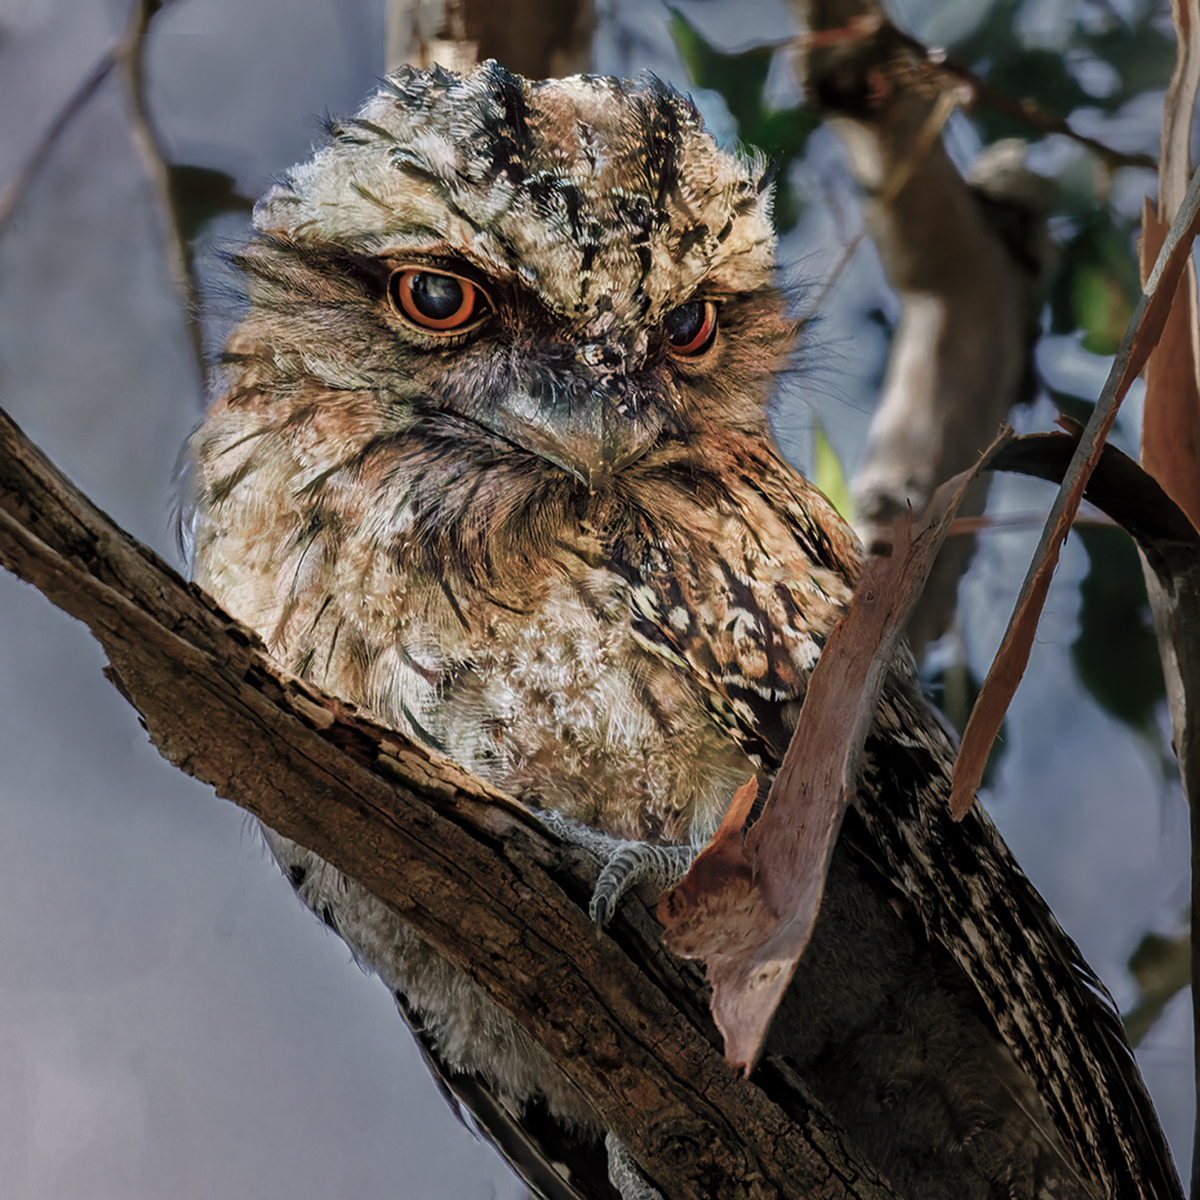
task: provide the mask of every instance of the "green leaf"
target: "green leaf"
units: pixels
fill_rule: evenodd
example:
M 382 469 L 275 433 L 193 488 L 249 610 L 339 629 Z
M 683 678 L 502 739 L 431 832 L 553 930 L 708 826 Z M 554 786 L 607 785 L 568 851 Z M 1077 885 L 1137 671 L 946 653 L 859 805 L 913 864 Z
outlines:
M 852 520 L 853 503 L 843 466 L 819 423 L 814 423 L 813 477 L 812 482 L 816 485 L 843 518 L 848 521 Z
M 1098 354 L 1113 354 L 1119 345 L 1141 290 L 1130 246 L 1130 231 L 1118 229 L 1105 209 L 1095 210 L 1062 248 L 1050 292 L 1052 331 L 1061 333 L 1083 328 L 1083 348 Z
M 1076 273 L 1071 282 L 1073 305 L 1079 324 L 1086 332 L 1082 343 L 1084 349 L 1099 355 L 1111 355 L 1116 353 L 1134 308 L 1117 281 L 1103 271 L 1095 268 L 1086 268 Z

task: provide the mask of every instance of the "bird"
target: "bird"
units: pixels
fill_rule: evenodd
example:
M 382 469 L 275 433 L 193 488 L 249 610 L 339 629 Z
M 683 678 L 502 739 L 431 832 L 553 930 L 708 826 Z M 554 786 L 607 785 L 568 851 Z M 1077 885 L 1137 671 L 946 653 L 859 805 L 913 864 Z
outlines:
M 315 154 L 281 176 L 255 207 L 251 240 L 229 256 L 246 300 L 215 364 L 212 406 L 187 447 L 194 580 L 260 635 L 285 668 L 443 754 L 552 819 L 623 846 L 699 847 L 717 827 L 733 793 L 750 775 L 767 784 L 781 760 L 822 647 L 851 598 L 863 555 L 855 536 L 823 495 L 785 461 L 770 432 L 769 409 L 793 364 L 800 327 L 779 284 L 768 165 L 752 153 L 718 148 L 691 101 L 654 77 L 526 80 L 489 61 L 468 73 L 404 68 L 386 77 L 353 117 L 331 118 Z M 904 650 L 892 663 L 811 941 L 773 1025 L 767 1051 L 786 1059 L 900 1194 L 930 1198 L 1180 1196 L 1179 1182 L 1109 997 L 977 805 L 959 825 L 946 806 L 954 746 Z M 313 852 L 265 828 L 264 837 L 297 894 L 389 988 L 443 1092 L 544 1200 L 645 1200 L 659 1194 L 547 1052 L 397 915 Z

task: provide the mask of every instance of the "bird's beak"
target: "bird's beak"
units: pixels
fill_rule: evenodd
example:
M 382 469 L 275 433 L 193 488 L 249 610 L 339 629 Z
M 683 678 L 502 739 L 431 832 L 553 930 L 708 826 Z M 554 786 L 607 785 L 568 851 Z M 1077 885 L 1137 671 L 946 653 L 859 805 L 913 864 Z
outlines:
M 652 446 L 662 428 L 662 420 L 651 411 L 635 411 L 628 389 L 607 388 L 596 379 L 591 385 L 570 387 L 552 385 L 540 390 L 520 389 L 511 392 L 490 411 L 488 423 L 499 435 L 563 469 L 594 491 L 607 478 L 641 458 Z

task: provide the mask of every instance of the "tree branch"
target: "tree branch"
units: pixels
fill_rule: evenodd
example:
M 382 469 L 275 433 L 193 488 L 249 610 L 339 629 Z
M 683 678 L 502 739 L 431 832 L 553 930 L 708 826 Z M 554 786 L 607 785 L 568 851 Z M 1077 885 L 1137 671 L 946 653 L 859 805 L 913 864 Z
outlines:
M 64 104 L 16 175 L 0 192 L 0 233 L 5 231 L 27 189 L 72 121 L 85 109 L 114 69 L 119 70 L 129 106 L 130 135 L 141 159 L 164 221 L 163 235 L 167 269 L 181 305 L 191 348 L 198 368 L 202 367 L 202 353 L 198 295 L 171 185 L 171 169 L 164 154 L 147 105 L 145 93 L 145 56 L 147 39 L 154 18 L 171 0 L 135 0 L 126 26 L 119 38 L 100 58 Z
M 852 173 L 864 189 L 867 224 L 901 306 L 882 393 L 870 430 L 866 457 L 854 484 L 856 526 L 866 545 L 885 535 L 910 506 L 919 514 L 942 481 L 971 466 L 1027 386 L 1031 332 L 1036 330 L 1044 223 L 1024 173 L 1002 145 L 977 165 L 973 187 L 959 175 L 942 145 L 940 132 L 958 100 L 956 80 L 926 71 L 921 47 L 890 24 L 877 0 L 793 0 L 793 7 L 810 34 L 801 40 L 806 93 L 844 143 Z M 908 632 L 915 652 L 941 635 L 952 621 L 958 580 L 973 555 L 973 539 L 963 538 L 944 550 Z M 986 479 L 964 500 L 962 516 L 981 514 L 986 497 Z
M 519 804 L 432 752 L 363 718 L 356 710 L 290 676 L 271 661 L 256 636 L 89 504 L 0 412 L 0 562 L 90 628 L 109 656 L 109 676 L 137 710 L 160 753 L 285 835 L 318 852 L 398 912 L 532 1034 L 580 1087 L 667 1197 L 885 1197 L 894 1195 L 783 1064 L 769 1062 L 756 1084 L 740 1079 L 722 1060 L 697 973 L 665 956 L 643 905 L 629 905 L 615 930 L 628 952 L 593 927 L 582 911 L 596 872 L 577 850 L 564 846 Z

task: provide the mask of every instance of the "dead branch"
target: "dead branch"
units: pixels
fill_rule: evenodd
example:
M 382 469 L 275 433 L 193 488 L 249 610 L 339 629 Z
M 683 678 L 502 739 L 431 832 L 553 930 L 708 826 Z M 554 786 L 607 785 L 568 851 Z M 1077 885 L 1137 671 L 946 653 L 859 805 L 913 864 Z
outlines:
M 0 413 L 0 562 L 90 628 L 109 656 L 109 677 L 138 710 L 154 743 L 166 758 L 289 837 L 315 850 L 389 904 L 529 1031 L 588 1096 L 667 1197 L 882 1197 L 894 1195 L 783 1065 L 768 1063 L 764 1087 L 742 1080 L 724 1065 L 697 978 L 663 954 L 645 908 L 634 904 L 616 927 L 632 959 L 582 913 L 595 872 L 518 804 L 430 751 L 362 718 L 352 707 L 311 688 L 275 666 L 256 637 L 95 508 Z

